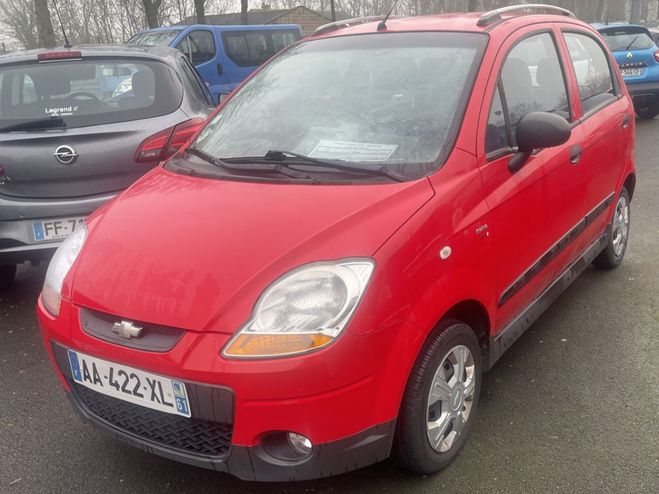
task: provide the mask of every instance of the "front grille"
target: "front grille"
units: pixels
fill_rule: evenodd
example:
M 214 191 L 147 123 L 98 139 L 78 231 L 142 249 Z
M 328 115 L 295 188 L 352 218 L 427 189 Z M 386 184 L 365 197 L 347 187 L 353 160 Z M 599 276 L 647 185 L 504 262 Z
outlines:
M 122 431 L 146 440 L 153 442 L 171 449 L 193 454 L 221 458 L 228 456 L 231 441 L 232 425 L 191 418 L 182 417 L 153 410 L 98 393 L 72 381 L 71 386 L 76 400 L 88 413 Z

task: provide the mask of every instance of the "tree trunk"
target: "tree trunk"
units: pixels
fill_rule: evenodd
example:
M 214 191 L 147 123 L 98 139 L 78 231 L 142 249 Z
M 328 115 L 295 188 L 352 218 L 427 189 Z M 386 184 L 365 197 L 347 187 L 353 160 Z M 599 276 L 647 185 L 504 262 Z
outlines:
M 241 24 L 245 25 L 248 24 L 248 0 L 241 0 Z
M 475 0 L 468 0 L 468 9 L 467 7 L 468 12 L 475 12 L 477 9 L 477 1 Z
M 159 27 L 158 15 L 158 11 L 163 0 L 142 0 L 144 8 L 146 21 L 149 28 L 155 28 Z
M 207 0 L 194 0 L 195 11 L 196 15 L 196 22 L 199 24 L 206 24 L 205 11 L 205 1 Z
M 35 18 L 38 36 L 39 47 L 52 47 L 56 46 L 55 36 L 47 0 L 34 0 Z

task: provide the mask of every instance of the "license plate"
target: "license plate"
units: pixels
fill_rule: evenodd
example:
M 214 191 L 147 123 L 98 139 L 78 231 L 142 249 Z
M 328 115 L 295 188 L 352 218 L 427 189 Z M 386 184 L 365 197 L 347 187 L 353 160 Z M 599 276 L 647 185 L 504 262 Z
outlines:
M 139 370 L 131 367 L 95 358 L 72 350 L 68 350 L 68 357 L 73 378 L 77 383 L 102 394 L 158 411 L 182 416 L 190 418 L 191 414 L 185 383 Z
M 632 77 L 641 76 L 642 74 L 642 69 L 638 68 L 633 68 L 631 69 L 622 69 L 621 72 L 623 77 Z
M 71 218 L 63 218 L 34 222 L 33 227 L 34 236 L 36 241 L 41 241 L 60 240 L 65 238 L 70 234 L 78 227 L 82 225 L 84 221 L 85 217 L 75 217 Z

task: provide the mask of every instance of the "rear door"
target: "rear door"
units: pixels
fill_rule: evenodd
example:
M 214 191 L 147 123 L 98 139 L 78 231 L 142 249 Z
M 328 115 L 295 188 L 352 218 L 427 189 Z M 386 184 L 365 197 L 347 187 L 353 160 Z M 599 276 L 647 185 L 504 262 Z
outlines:
M 608 220 L 608 215 L 604 214 L 613 201 L 617 186 L 628 158 L 632 152 L 632 134 L 634 130 L 634 117 L 633 108 L 628 98 L 624 98 L 621 83 L 605 47 L 593 34 L 582 30 L 576 30 L 569 28 L 562 32 L 567 50 L 567 65 L 573 70 L 578 87 L 578 122 L 583 136 L 583 153 L 581 165 L 587 176 L 586 183 L 582 194 L 589 223 L 587 232 L 577 243 L 582 250 L 602 233 Z
M 152 59 L 107 57 L 82 59 L 0 65 L 0 162 L 6 173 L 0 187 L 0 194 L 20 198 L 71 198 L 106 194 L 124 189 L 158 162 L 136 162 L 135 154 L 141 142 L 156 133 L 185 120 L 179 108 L 182 100 L 182 88 L 179 78 L 167 64 Z
M 570 84 L 557 50 L 556 33 L 549 27 L 532 26 L 517 32 L 507 39 L 499 51 L 481 112 L 480 167 L 492 220 L 489 229 L 497 265 L 495 269 L 499 312 L 497 324 L 499 328 L 516 316 L 549 285 L 566 265 L 572 245 L 565 241 L 583 216 L 582 190 L 585 184 L 585 175 L 581 167 L 571 162 L 574 151 L 579 149 L 581 134 L 578 128 L 566 144 L 534 153 L 520 170 L 512 173 L 508 166 L 511 158 L 516 152 L 515 129 L 521 118 L 530 111 L 545 111 L 557 114 L 570 121 L 574 120 L 569 95 Z

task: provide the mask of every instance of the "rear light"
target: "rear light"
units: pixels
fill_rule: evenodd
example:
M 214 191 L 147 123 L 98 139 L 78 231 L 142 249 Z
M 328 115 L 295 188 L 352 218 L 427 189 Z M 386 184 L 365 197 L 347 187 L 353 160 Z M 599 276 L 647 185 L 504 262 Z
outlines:
M 659 62 L 659 50 L 654 52 L 654 57 L 657 62 Z
M 42 62 L 58 60 L 75 59 L 81 59 L 82 55 L 80 51 L 72 51 L 66 50 L 68 51 L 47 52 L 38 54 L 37 57 L 38 61 Z
M 135 161 L 140 162 L 162 161 L 168 159 L 186 144 L 197 131 L 204 124 L 205 120 L 197 117 L 159 132 L 147 138 L 139 146 L 135 155 Z

